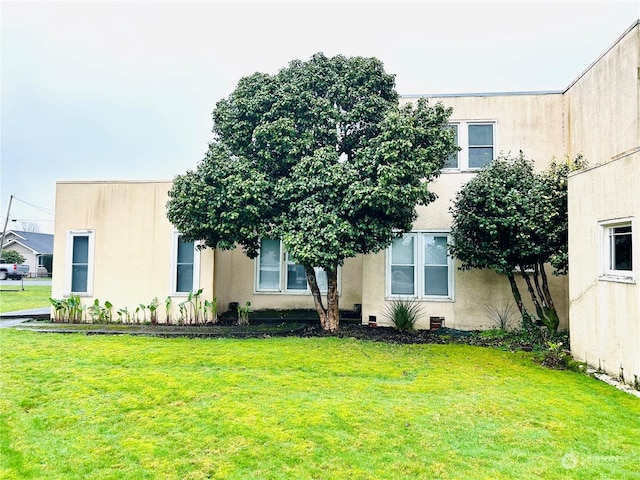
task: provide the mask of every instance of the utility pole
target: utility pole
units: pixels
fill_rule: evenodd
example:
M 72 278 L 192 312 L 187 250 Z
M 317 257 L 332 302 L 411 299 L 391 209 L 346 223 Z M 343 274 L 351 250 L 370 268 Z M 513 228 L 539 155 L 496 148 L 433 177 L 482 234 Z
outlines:
M 9 203 L 8 206 L 7 213 L 3 230 L 2 235 L 0 242 L 0 257 L 1 257 L 7 226 L 10 214 L 10 212 L 12 201 L 14 196 L 10 195 Z

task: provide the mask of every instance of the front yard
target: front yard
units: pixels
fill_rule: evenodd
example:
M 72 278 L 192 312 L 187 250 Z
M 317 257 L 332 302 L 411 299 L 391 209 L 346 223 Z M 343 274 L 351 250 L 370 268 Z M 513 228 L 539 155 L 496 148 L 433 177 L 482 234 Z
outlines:
M 547 478 L 638 478 L 640 474 L 640 400 L 579 373 L 547 370 L 531 362 L 530 355 L 463 345 L 398 345 L 345 338 L 187 339 L 46 334 L 8 329 L 0 331 L 0 467 L 0 478 L 99 479 L 165 478 L 170 479 L 252 479 Z

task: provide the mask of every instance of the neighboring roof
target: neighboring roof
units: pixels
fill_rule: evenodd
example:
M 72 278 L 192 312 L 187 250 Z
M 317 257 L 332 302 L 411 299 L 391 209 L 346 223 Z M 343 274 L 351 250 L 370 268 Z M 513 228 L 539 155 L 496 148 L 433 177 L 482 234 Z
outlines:
M 53 242 L 54 236 L 50 234 L 45 234 L 12 230 L 7 232 L 7 234 L 13 233 L 16 237 L 6 242 L 3 248 L 15 243 L 19 244 L 33 251 L 34 254 L 53 254 Z

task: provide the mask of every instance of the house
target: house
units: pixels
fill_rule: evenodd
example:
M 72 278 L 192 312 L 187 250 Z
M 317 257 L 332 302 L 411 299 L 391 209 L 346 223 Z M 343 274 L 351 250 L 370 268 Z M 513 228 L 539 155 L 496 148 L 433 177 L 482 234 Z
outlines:
M 3 251 L 15 251 L 21 254 L 25 259 L 25 264 L 29 265 L 30 276 L 45 276 L 51 274 L 54 240 L 53 235 L 40 233 L 13 230 L 6 232 L 4 240 Z
M 384 312 L 394 299 L 412 297 L 422 308 L 418 328 L 429 328 L 432 317 L 448 326 L 462 330 L 491 328 L 493 322 L 484 307 L 502 307 L 513 298 L 506 278 L 491 271 L 459 271 L 459 264 L 445 253 L 451 225 L 451 199 L 479 168 L 502 152 L 515 154 L 521 150 L 542 170 L 553 160 L 582 153 L 592 166 L 602 165 L 572 176 L 569 181 L 570 223 L 569 249 L 571 274 L 567 277 L 548 276 L 563 329 L 571 328 L 573 355 L 618 376 L 622 367 L 627 380 L 640 375 L 640 328 L 636 261 L 607 268 L 605 259 L 618 256 L 617 245 L 628 245 L 629 258 L 638 258 L 637 226 L 640 128 L 639 115 L 640 24 L 636 22 L 599 58 L 563 91 L 437 95 L 425 96 L 453 108 L 451 123 L 462 151 L 450 160 L 432 187 L 439 199 L 420 210 L 412 231 L 383 252 L 349 259 L 339 271 L 340 307 L 361 309 L 363 323 L 375 319 L 379 325 L 391 325 Z M 108 301 L 120 308 L 148 304 L 154 298 L 171 299 L 169 312 L 159 311 L 159 321 L 178 315 L 178 303 L 199 288 L 206 299 L 216 297 L 222 311 L 231 303 L 250 301 L 254 310 L 274 308 L 314 308 L 301 268 L 290 259 L 279 240 L 263 239 L 259 258 L 249 259 L 240 251 L 199 250 L 193 242 L 184 242 L 166 218 L 165 209 L 171 182 L 62 182 L 57 182 L 53 293 L 55 299 L 78 293 L 86 304 Z M 413 102 L 417 97 L 404 97 L 401 102 Z

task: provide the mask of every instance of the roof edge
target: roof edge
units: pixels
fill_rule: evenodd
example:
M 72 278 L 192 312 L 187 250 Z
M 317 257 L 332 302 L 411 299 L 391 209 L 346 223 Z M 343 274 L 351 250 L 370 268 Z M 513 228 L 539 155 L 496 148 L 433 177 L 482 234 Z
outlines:
M 636 19 L 635 22 L 624 31 L 604 52 L 600 55 L 581 73 L 568 85 L 562 93 L 566 93 L 578 82 L 604 57 L 614 48 L 621 42 L 623 38 L 627 36 L 630 32 L 640 24 L 640 19 Z

